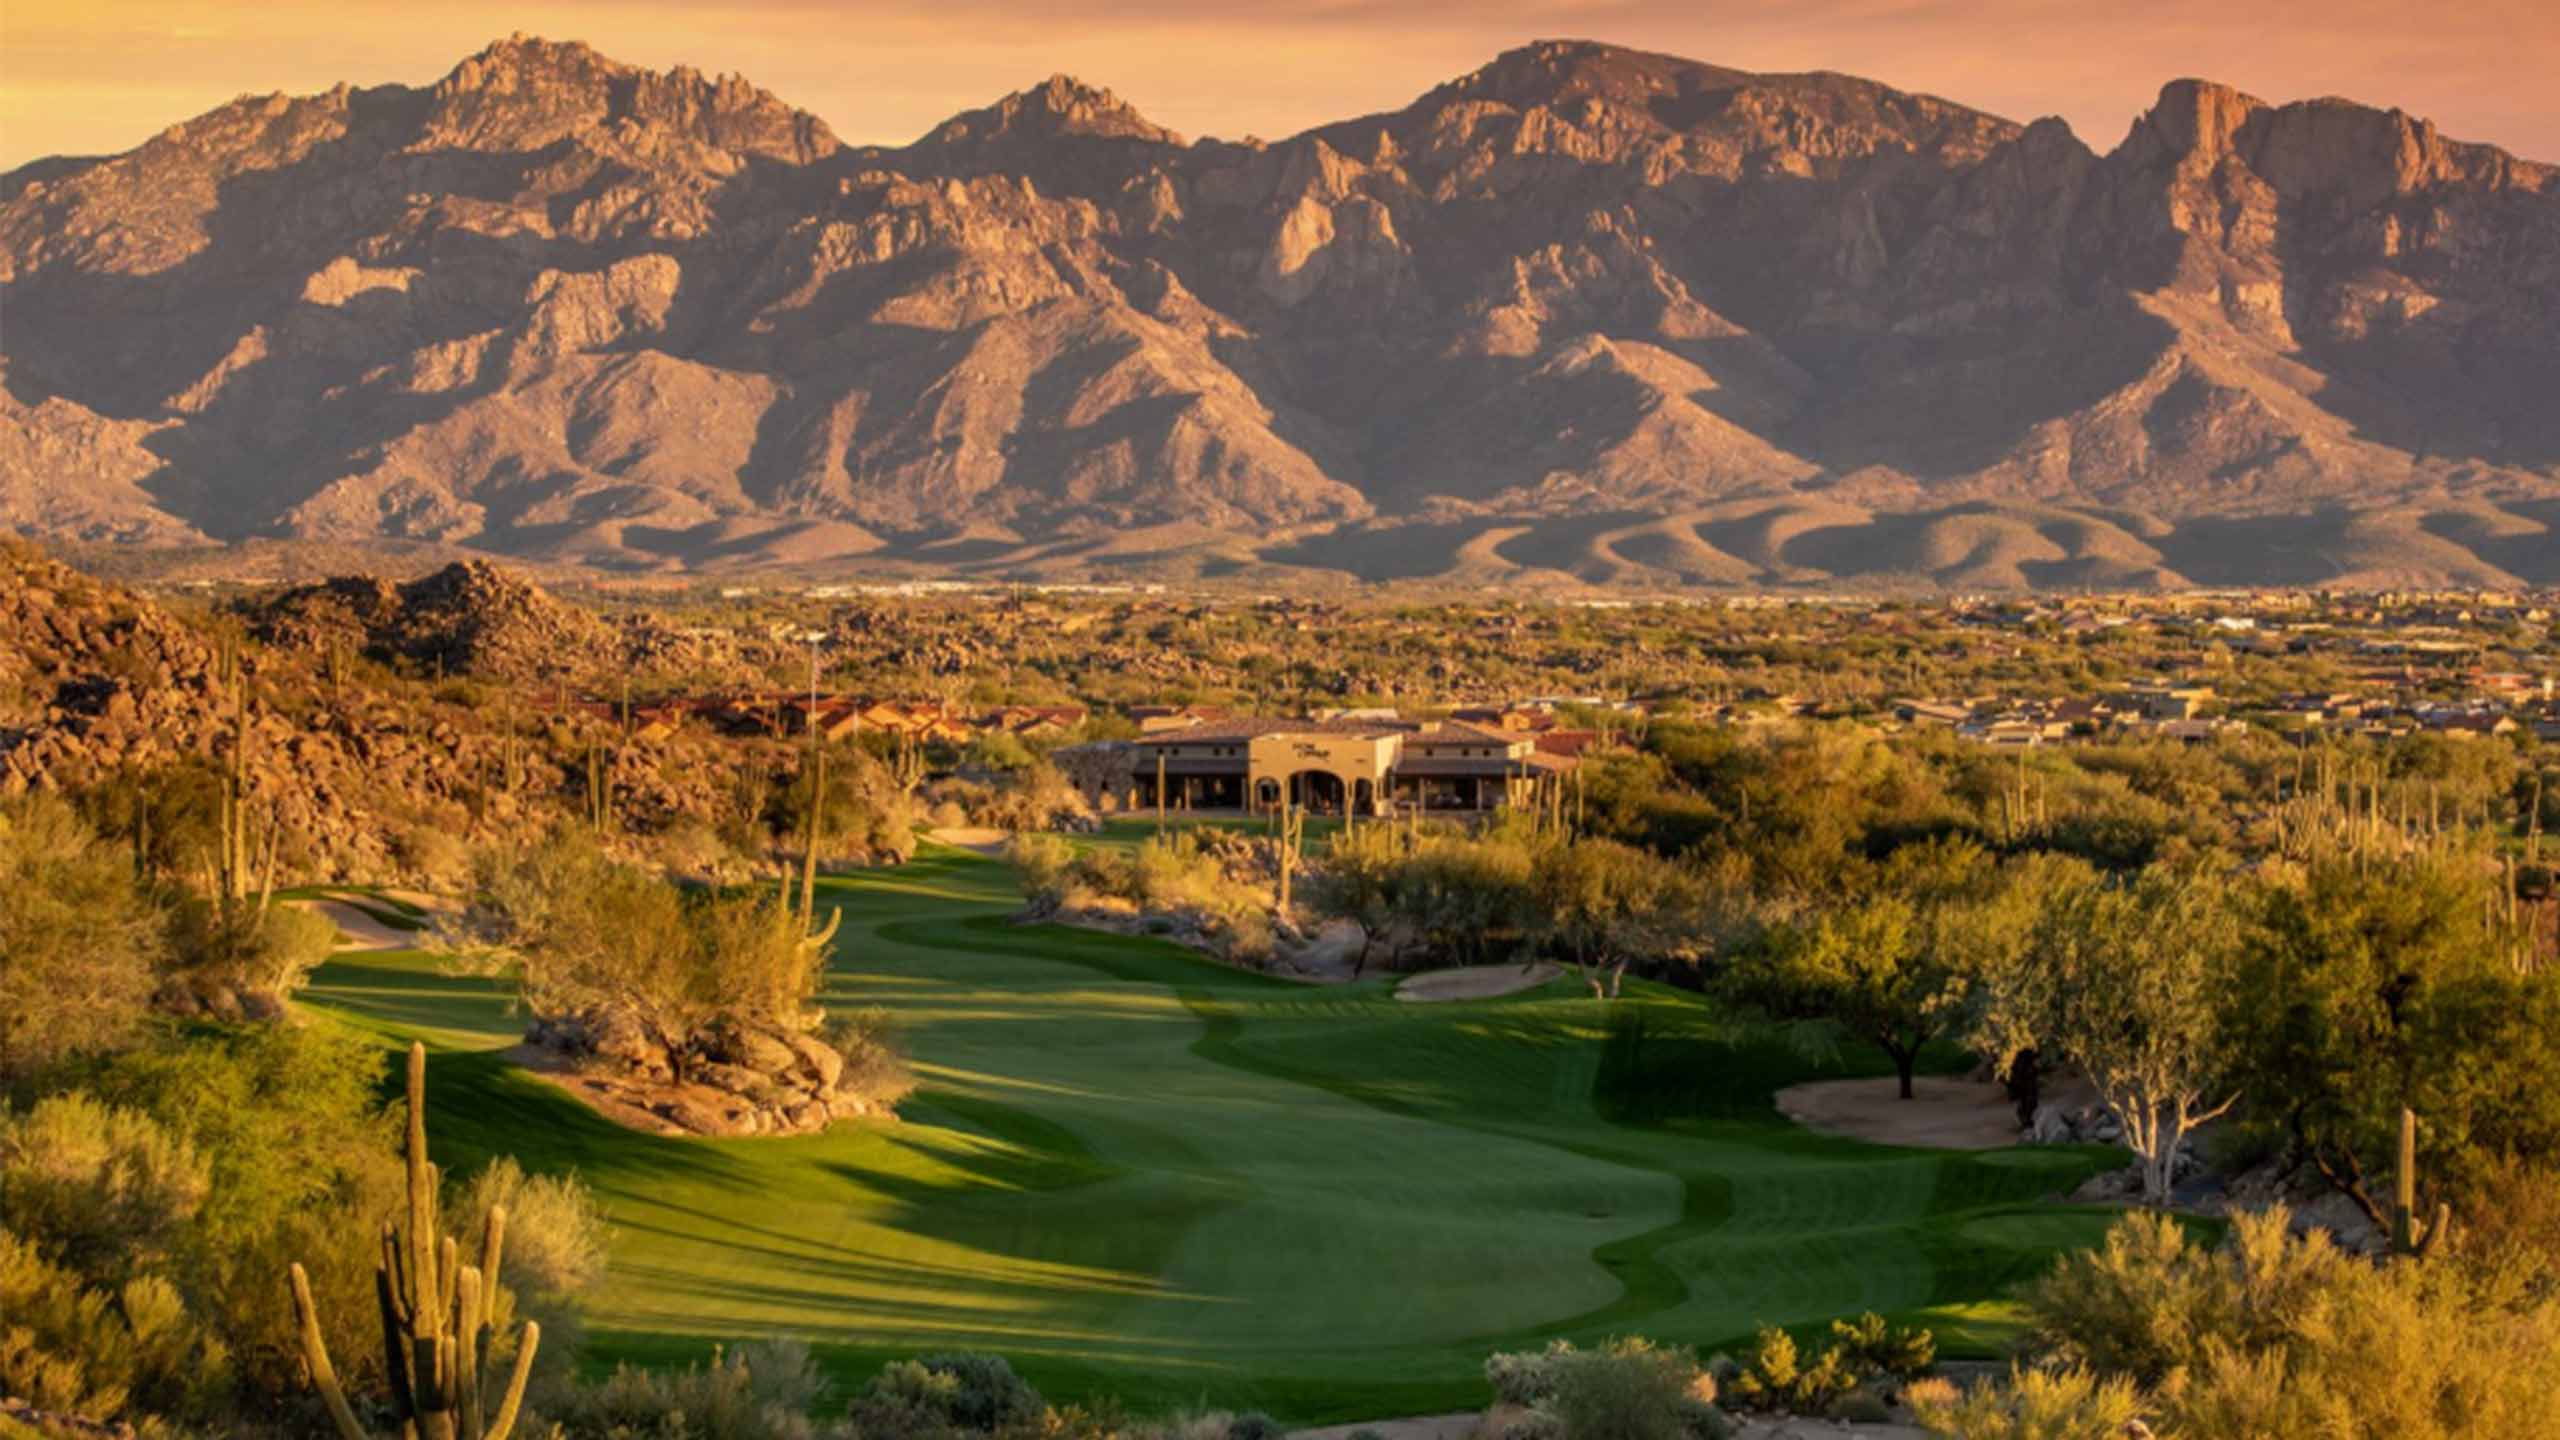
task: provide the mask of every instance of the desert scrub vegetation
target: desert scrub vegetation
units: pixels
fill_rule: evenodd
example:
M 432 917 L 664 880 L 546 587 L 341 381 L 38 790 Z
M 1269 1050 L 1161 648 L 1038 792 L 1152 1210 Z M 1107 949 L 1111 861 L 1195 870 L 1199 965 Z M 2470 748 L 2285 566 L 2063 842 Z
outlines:
M 1689 1348 L 1659 1345 L 1642 1337 L 1622 1337 L 1590 1350 L 1560 1340 L 1539 1351 L 1498 1352 L 1488 1358 L 1484 1369 L 1498 1406 L 1517 1407 L 1525 1412 L 1504 1431 L 1513 1440 L 1722 1440 L 1732 1429 L 1716 1406 L 1718 1383 Z
M 1275 854 L 1258 838 L 1183 827 L 1152 836 L 1131 850 L 1080 849 L 1051 834 L 1017 834 L 1007 852 L 1031 914 L 1036 917 L 1082 915 L 1125 916 L 1147 931 L 1184 936 L 1231 959 L 1253 963 L 1272 950 Z
M 0 958 L 0 1082 L 44 1067 L 68 1056 L 118 1047 L 143 1030 L 167 949 L 164 919 L 134 883 L 131 863 L 99 842 L 79 815 L 57 797 L 39 794 L 0 803 Z
M 611 1011 L 632 1018 L 664 1052 L 679 1078 L 701 1058 L 704 1037 L 724 1022 L 802 1029 L 824 964 L 823 938 L 810 935 L 787 898 L 768 890 L 723 891 L 677 885 L 641 866 L 615 859 L 585 834 L 565 828 L 535 845 L 484 852 L 476 871 L 472 906 L 446 945 L 459 961 L 472 968 L 516 975 L 524 1005 L 537 1016 L 560 1017 Z
M 2427 1440 L 2548 1433 L 2551 1397 L 2560 1394 L 2560 1295 L 2548 1284 L 2451 1251 L 2377 1261 L 2338 1250 L 2321 1230 L 2294 1236 L 2284 1209 L 2236 1217 L 2226 1245 L 2210 1249 L 2166 1217 L 2136 1212 L 2118 1222 L 2099 1249 L 2064 1257 L 2023 1296 L 2034 1329 L 2028 1370 L 1965 1395 L 1925 1386 L 1913 1396 L 1920 1416 L 1940 1436 L 2062 1440 L 2098 1434 L 2084 1417 L 2143 1417 L 2164 1440 L 2218 1440 L 2232 1436 L 2381 1435 Z
M 0 1389 L 47 1411 L 133 1425 L 144 1435 L 301 1433 L 325 1422 L 309 1399 L 299 1336 L 282 1287 L 288 1265 L 302 1263 L 343 1382 L 359 1395 L 382 1395 L 385 1380 L 373 1276 L 383 1225 L 402 1209 L 401 1164 L 377 1091 L 383 1055 L 368 1043 L 325 1027 L 259 1026 L 151 1040 L 120 1052 L 57 1065 L 20 1081 L 21 1097 L 0 1108 Z M 493 1298 L 502 1314 L 567 1315 L 594 1281 L 603 1243 L 596 1204 L 574 1177 L 527 1178 L 509 1168 L 459 1186 L 449 1211 L 457 1238 L 502 1202 L 517 1206 L 509 1233 L 520 1254 Z

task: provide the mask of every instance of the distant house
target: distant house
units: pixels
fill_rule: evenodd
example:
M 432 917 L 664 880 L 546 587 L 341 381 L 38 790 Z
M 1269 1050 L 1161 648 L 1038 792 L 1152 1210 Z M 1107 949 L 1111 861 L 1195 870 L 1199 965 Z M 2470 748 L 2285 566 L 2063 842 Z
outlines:
M 1377 815 L 1412 806 L 1431 811 L 1484 811 L 1529 801 L 1540 779 L 1571 773 L 1579 759 L 1541 751 L 1534 737 L 1450 721 L 1251 718 L 1156 730 L 1135 741 L 1131 779 L 1141 808 L 1161 802 L 1169 808 L 1274 811 L 1284 804 L 1321 814 Z

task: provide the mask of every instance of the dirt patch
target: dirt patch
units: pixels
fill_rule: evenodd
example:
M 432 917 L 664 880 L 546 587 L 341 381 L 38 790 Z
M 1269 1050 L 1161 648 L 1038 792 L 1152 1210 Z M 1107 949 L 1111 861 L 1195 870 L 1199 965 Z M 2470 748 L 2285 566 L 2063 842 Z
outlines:
M 1465 967 L 1427 972 L 1405 980 L 1394 992 L 1396 1000 L 1418 1003 L 1441 1003 L 1492 998 L 1530 990 L 1560 977 L 1562 968 L 1546 961 L 1528 966 L 1498 965 Z
M 1012 837 L 1010 832 L 996 827 L 939 827 L 928 830 L 927 836 L 934 841 L 990 857 L 1001 857 Z
M 1818 1132 L 1884 1144 L 1926 1148 L 1987 1149 L 2018 1145 L 2020 1132 L 2014 1104 L 2000 1084 L 1947 1077 L 1921 1077 L 1914 1081 L 1914 1099 L 1901 1100 L 1894 1076 L 1812 1082 L 1789 1087 L 1775 1096 L 1777 1108 L 1794 1122 Z M 2072 1106 L 2088 1103 L 2095 1096 L 2082 1081 L 2056 1081 L 2044 1086 L 2044 1103 Z

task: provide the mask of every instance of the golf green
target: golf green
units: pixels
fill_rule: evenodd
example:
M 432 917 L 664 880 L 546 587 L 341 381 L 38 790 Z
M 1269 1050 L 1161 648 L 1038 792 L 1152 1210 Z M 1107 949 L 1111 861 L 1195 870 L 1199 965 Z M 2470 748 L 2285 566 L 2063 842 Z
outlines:
M 441 1161 L 462 1170 L 502 1151 L 539 1170 L 576 1169 L 605 1200 L 615 1231 L 612 1267 L 590 1310 L 589 1359 L 684 1363 L 739 1337 L 797 1335 L 849 1386 L 890 1358 L 944 1347 L 999 1350 L 1057 1398 L 1110 1393 L 1143 1408 L 1199 1403 L 1266 1409 L 1291 1422 L 1369 1418 L 1482 1404 L 1482 1358 L 1491 1349 L 1634 1332 L 1711 1347 L 1743 1339 L 1759 1322 L 1800 1325 L 1870 1309 L 1935 1325 L 1949 1350 L 1981 1350 L 2003 1333 L 2002 1293 L 2061 1247 L 2094 1242 L 2108 1216 L 2040 1203 L 2108 1162 L 2103 1152 L 2064 1149 L 1971 1154 L 1876 1147 L 1798 1132 L 1768 1104 L 1775 1088 L 1823 1073 L 1865 1073 L 1861 1057 L 1818 1068 L 1766 1037 L 1732 1033 L 1697 996 L 1647 985 L 1608 1005 L 1566 983 L 1496 1001 L 1424 1006 L 1394 1001 L 1391 978 L 1319 989 L 1234 971 L 1162 942 L 1006 922 L 1016 902 L 1002 864 L 935 846 L 909 865 L 828 883 L 845 916 L 826 1002 L 884 1007 L 899 1019 L 923 1085 L 897 1125 L 846 1127 L 822 1137 L 707 1142 L 623 1131 L 497 1058 L 518 1027 L 497 984 L 448 976 L 417 954 L 353 954 L 324 967 L 305 998 L 353 1023 L 433 1045 L 431 1135 Z

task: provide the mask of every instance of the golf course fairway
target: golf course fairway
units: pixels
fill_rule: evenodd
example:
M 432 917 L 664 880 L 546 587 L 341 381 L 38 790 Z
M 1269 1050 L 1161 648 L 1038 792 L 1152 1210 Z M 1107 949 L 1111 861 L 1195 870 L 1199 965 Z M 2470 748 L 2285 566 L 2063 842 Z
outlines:
M 1113 1394 L 1142 1409 L 1211 1402 L 1303 1424 L 1480 1406 L 1488 1350 L 1635 1333 L 1712 1348 L 1744 1340 L 1757 1324 L 1805 1325 L 1869 1309 L 1935 1326 L 1947 1351 L 1979 1350 L 2001 1338 L 2006 1288 L 2104 1231 L 2108 1214 L 2042 1203 L 2110 1162 L 2105 1151 L 2065 1148 L 1962 1153 L 1881 1147 L 1800 1132 L 1769 1105 L 1775 1089 L 1824 1074 L 1868 1073 L 1864 1055 L 1817 1067 L 1769 1038 L 1725 1036 L 1707 1001 L 1649 984 L 1606 1004 L 1569 981 L 1492 1002 L 1395 1003 L 1392 977 L 1319 988 L 1233 971 L 1163 942 L 1007 922 L 1018 903 L 1003 863 L 931 845 L 909 865 L 828 881 L 822 894 L 845 912 L 824 1000 L 895 1015 L 922 1085 L 896 1124 L 846 1126 L 820 1137 L 709 1141 L 624 1131 L 498 1057 L 522 1028 L 498 982 L 446 975 L 432 958 L 398 951 L 341 955 L 303 997 L 319 1013 L 432 1048 L 430 1134 L 439 1161 L 458 1174 L 501 1152 L 538 1171 L 577 1170 L 597 1192 L 614 1226 L 611 1267 L 588 1312 L 587 1361 L 688 1364 L 726 1340 L 795 1335 L 850 1389 L 889 1358 L 954 1347 L 1002 1352 L 1055 1399 Z

